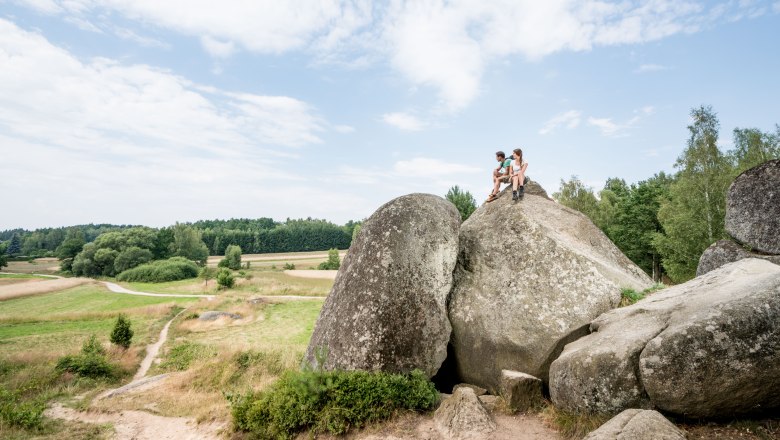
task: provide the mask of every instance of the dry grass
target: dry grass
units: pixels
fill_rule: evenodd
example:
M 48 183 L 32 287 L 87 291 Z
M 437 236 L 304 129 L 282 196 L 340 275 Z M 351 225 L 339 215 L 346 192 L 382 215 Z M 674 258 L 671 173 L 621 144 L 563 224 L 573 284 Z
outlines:
M 61 278 L 63 279 L 40 280 L 28 280 L 28 282 L 2 286 L 0 286 L 0 301 L 8 300 L 28 296 L 55 292 L 87 284 L 96 284 L 94 280 L 87 278 Z
M 547 424 L 560 432 L 565 439 L 581 439 L 586 435 L 599 427 L 608 421 L 613 416 L 602 414 L 572 413 L 554 407 L 551 403 L 547 402 L 547 405 L 541 410 L 540 414 Z
M 117 316 L 117 311 L 107 311 L 99 312 L 70 312 L 47 315 L 20 315 L 0 317 L 0 324 L 15 324 L 29 322 L 47 322 L 72 321 L 113 319 Z M 125 309 L 121 312 L 130 316 L 159 317 L 167 315 L 176 304 L 174 303 L 165 303 Z

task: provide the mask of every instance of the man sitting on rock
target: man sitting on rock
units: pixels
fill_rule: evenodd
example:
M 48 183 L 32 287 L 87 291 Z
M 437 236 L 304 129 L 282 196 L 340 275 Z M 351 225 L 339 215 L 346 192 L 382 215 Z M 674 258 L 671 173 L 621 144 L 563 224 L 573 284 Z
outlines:
M 494 186 L 493 190 L 489 195 L 486 202 L 491 202 L 497 199 L 501 183 L 509 183 L 510 176 L 509 175 L 509 167 L 512 163 L 512 159 L 507 159 L 505 153 L 499 150 L 496 154 L 496 159 L 499 163 L 499 165 L 493 172 L 493 180 Z

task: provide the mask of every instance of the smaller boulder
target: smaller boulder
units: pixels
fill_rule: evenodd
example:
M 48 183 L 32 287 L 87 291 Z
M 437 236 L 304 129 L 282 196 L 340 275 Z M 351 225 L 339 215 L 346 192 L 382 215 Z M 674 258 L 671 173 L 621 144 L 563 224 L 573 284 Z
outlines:
M 434 421 L 436 428 L 444 438 L 453 439 L 471 439 L 481 437 L 491 433 L 496 430 L 496 425 L 490 415 L 472 389 L 467 387 L 460 387 L 454 391 L 453 395 L 442 402 L 434 415 Z
M 757 258 L 766 260 L 780 265 L 780 255 L 764 255 L 751 252 L 731 240 L 721 240 L 714 243 L 706 249 L 700 258 L 696 275 L 700 276 L 705 274 L 726 264 L 748 258 Z
M 587 435 L 583 440 L 685 440 L 686 435 L 656 410 L 627 409 L 620 413 L 596 430 Z
M 487 411 L 493 412 L 498 404 L 498 396 L 485 394 L 478 396 L 480 401 Z
M 222 317 L 227 317 L 234 320 L 243 318 L 238 314 L 221 311 L 206 311 L 198 315 L 198 320 L 205 321 L 214 321 Z
M 453 387 L 453 392 L 459 388 L 464 387 L 471 388 L 478 397 L 486 394 L 487 392 L 488 391 L 484 388 L 478 387 L 478 386 L 465 383 L 461 383 L 456 385 Z
M 738 241 L 748 245 L 752 248 L 759 251 L 772 254 L 780 254 L 780 160 L 771 160 L 746 171 L 735 178 L 728 191 L 725 220 L 725 227 L 728 233 Z
M 531 375 L 520 372 L 508 370 L 502 370 L 501 379 L 501 394 L 512 411 L 526 411 L 539 406 L 543 403 L 542 386 L 542 380 Z

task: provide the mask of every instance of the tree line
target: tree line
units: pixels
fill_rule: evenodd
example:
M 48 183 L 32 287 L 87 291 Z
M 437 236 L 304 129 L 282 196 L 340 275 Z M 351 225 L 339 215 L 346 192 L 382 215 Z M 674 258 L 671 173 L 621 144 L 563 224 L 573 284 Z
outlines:
M 610 178 L 597 194 L 573 175 L 568 181 L 562 180 L 560 189 L 552 195 L 554 199 L 585 214 L 633 261 L 658 282 L 665 276 L 673 282 L 684 282 L 694 277 L 700 256 L 707 247 L 716 241 L 728 237 L 725 228 L 725 211 L 727 190 L 734 178 L 742 172 L 769 160 L 780 158 L 780 125 L 775 125 L 775 132 L 764 132 L 756 128 L 736 128 L 733 132 L 733 149 L 724 153 L 717 147 L 720 125 L 716 114 L 710 106 L 702 106 L 691 110 L 692 124 L 688 126 L 689 134 L 686 147 L 675 163 L 675 171 L 672 175 L 661 171 L 646 180 L 629 185 L 621 178 Z
M 351 243 L 353 232 L 359 222 L 350 221 L 341 226 L 320 219 L 288 219 L 282 223 L 269 218 L 253 219 L 207 220 L 186 224 L 200 233 L 209 255 L 223 255 L 229 245 L 238 245 L 247 253 L 293 252 L 327 250 L 332 248 L 347 249 Z M 49 257 L 71 258 L 75 256 L 71 248 L 93 242 L 104 233 L 119 232 L 139 228 L 152 231 L 156 234 L 154 245 L 148 244 L 145 248 L 151 251 L 155 259 L 165 258 L 174 239 L 175 226 L 165 227 L 159 229 L 128 225 L 90 224 L 67 227 L 53 228 L 44 228 L 33 230 L 17 229 L 0 231 L 0 248 L 4 249 L 4 256 Z

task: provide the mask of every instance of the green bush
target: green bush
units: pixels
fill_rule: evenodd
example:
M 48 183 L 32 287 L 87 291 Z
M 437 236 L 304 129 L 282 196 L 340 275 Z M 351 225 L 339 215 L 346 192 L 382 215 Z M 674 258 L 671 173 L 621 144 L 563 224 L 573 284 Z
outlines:
M 126 349 L 130 346 L 134 332 L 131 328 L 131 323 L 124 314 L 120 314 L 117 318 L 110 336 L 110 342 Z
M 233 270 L 237 270 L 241 268 L 241 258 L 242 252 L 240 247 L 236 245 L 228 245 L 225 251 L 225 257 L 219 262 L 218 267 L 226 267 Z
M 5 424 L 12 426 L 28 429 L 40 427 L 45 409 L 45 402 L 38 399 L 31 401 L 23 401 L 18 394 L 8 390 L 0 385 L 0 419 Z
M 98 378 L 105 377 L 110 378 L 115 376 L 116 372 L 116 368 L 108 362 L 105 356 L 105 351 L 94 334 L 84 343 L 81 352 L 77 355 L 67 355 L 58 359 L 55 369 L 60 372 L 69 372 L 83 377 Z
M 338 270 L 340 267 L 340 259 L 338 250 L 334 248 L 328 251 L 328 260 L 320 264 L 318 267 L 319 270 Z
M 232 273 L 229 269 L 225 268 L 221 268 L 216 276 L 218 285 L 222 288 L 232 288 L 235 283 L 235 279 Z
M 309 428 L 316 434 L 326 432 L 341 434 L 352 428 L 357 428 L 389 418 L 397 410 L 428 410 L 433 408 L 438 401 L 439 395 L 433 384 L 419 370 L 409 374 L 395 374 L 379 372 L 349 371 L 319 372 L 306 371 L 286 373 L 266 391 L 254 394 L 229 396 L 235 425 L 238 429 L 251 432 L 261 438 L 291 439 L 296 433 Z
M 173 281 L 197 277 L 200 270 L 196 263 L 183 257 L 173 257 L 167 260 L 160 260 L 138 266 L 134 268 L 124 271 L 117 275 L 116 279 L 120 281 L 139 282 L 162 282 Z
M 295 265 L 291 263 L 285 263 L 283 269 L 286 270 L 295 270 Z
M 216 351 L 212 348 L 205 345 L 189 342 L 185 342 L 172 348 L 166 356 L 163 362 L 159 366 L 162 371 L 182 371 L 187 370 L 193 361 L 201 359 L 205 359 L 216 356 Z

